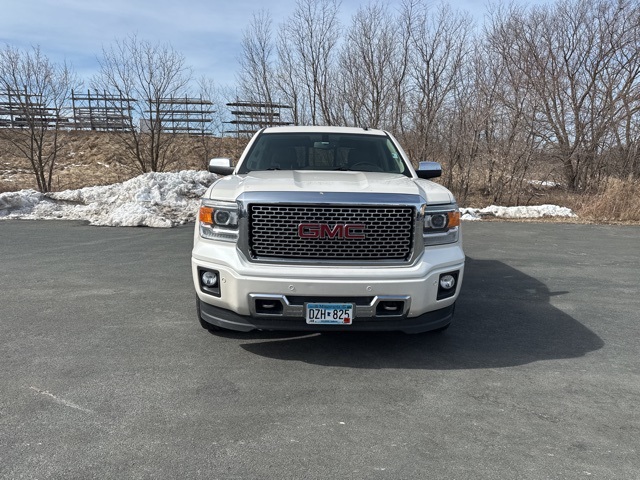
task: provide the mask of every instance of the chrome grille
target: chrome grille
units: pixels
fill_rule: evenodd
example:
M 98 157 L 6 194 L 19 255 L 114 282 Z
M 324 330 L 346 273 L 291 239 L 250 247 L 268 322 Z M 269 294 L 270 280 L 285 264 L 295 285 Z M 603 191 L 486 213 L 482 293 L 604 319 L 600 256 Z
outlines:
M 318 206 L 296 205 L 266 205 L 254 204 L 249 207 L 249 248 L 253 258 L 284 258 L 346 260 L 409 260 L 412 250 L 414 211 L 413 207 L 387 206 Z M 365 224 L 364 239 L 320 238 L 299 238 L 298 229 L 299 224 L 311 222 L 317 224 L 326 224 L 332 227 L 338 224 Z

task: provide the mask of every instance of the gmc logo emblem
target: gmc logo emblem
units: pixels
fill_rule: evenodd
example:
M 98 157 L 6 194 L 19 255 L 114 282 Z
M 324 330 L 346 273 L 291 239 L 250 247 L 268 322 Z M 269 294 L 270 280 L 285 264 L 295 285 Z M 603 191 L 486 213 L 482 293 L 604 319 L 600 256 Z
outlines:
M 301 223 L 298 227 L 298 234 L 300 238 L 307 239 L 348 239 L 353 240 L 362 239 L 366 238 L 364 232 L 366 225 L 362 224 L 337 224 L 331 227 L 329 224 L 319 223 Z

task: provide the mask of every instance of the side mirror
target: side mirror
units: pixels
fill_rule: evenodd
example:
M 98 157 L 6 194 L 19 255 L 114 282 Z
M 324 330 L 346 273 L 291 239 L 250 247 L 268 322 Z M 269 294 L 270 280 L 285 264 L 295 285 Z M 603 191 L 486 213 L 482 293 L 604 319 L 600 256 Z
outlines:
M 214 158 L 209 161 L 208 172 L 215 173 L 221 175 L 229 175 L 233 173 L 234 169 L 231 165 L 231 160 L 228 158 Z
M 425 161 L 420 161 L 418 169 L 415 171 L 419 178 L 426 179 L 440 177 L 442 173 L 441 165 L 437 162 Z

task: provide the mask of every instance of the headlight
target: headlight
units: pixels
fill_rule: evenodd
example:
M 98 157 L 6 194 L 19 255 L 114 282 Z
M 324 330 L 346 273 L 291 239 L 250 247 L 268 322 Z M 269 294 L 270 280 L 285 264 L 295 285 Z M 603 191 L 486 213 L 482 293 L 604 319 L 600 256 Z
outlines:
M 459 238 L 460 220 L 460 213 L 456 205 L 450 205 L 429 207 L 425 205 L 423 208 L 424 216 L 423 236 L 425 246 L 453 243 L 457 242 Z
M 449 213 L 434 213 L 429 215 L 425 217 L 425 229 L 437 230 L 441 230 L 446 229 L 449 224 Z
M 233 242 L 238 240 L 238 221 L 239 217 L 238 210 L 238 206 L 236 203 L 216 201 L 203 199 L 199 211 L 199 226 L 200 234 L 203 238 Z

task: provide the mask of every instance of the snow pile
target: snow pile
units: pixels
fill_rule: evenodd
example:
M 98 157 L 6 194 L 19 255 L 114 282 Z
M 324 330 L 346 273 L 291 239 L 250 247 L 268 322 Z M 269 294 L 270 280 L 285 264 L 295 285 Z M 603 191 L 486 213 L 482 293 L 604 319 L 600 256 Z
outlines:
M 529 180 L 525 181 L 529 184 L 537 186 L 546 187 L 556 187 L 561 186 L 561 184 L 556 182 L 551 181 L 531 180 Z
M 43 194 L 34 190 L 23 190 L 16 192 L 0 193 L 0 218 L 5 218 L 10 212 L 15 215 L 13 218 L 21 218 L 22 215 L 25 215 L 32 211 L 44 197 Z
M 47 219 L 84 220 L 93 225 L 124 226 L 142 226 L 166 228 L 175 226 L 195 220 L 200 198 L 209 186 L 217 177 L 211 173 L 199 171 L 183 171 L 176 173 L 146 173 L 120 184 L 92 187 L 47 194 L 42 194 L 32 190 L 25 190 L 0 194 L 0 219 Z
M 207 188 L 217 177 L 213 174 L 201 171 L 183 171 L 176 173 L 146 173 L 120 184 L 93 187 L 46 194 L 42 194 L 33 190 L 25 190 L 0 194 L 0 219 L 55 219 L 88 221 L 91 225 L 118 226 L 142 226 L 166 228 L 183 224 L 195 220 L 199 204 L 199 199 L 205 192 Z M 485 217 L 520 219 L 548 217 L 577 217 L 570 209 L 553 205 L 547 205 L 523 207 L 502 207 L 493 205 L 482 209 L 468 208 L 461 208 L 462 220 L 479 220 Z
M 481 209 L 473 208 L 461 208 L 462 220 L 479 220 L 483 217 L 492 217 L 514 219 L 531 219 L 547 217 L 578 217 L 569 208 L 552 205 L 528 206 L 524 206 L 506 207 L 492 205 Z

